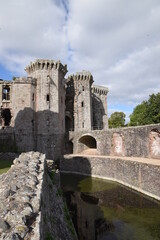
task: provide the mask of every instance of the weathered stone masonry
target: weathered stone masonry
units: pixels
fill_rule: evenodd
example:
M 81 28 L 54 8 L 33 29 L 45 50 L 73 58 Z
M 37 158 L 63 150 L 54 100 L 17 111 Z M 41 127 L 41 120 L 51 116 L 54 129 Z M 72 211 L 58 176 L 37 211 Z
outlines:
M 159 183 L 160 175 L 160 163 L 153 163 L 145 161 L 139 161 L 135 158 L 129 159 L 121 157 L 118 158 L 114 157 L 95 156 L 71 155 L 65 155 L 63 159 L 61 160 L 61 164 L 60 168 L 62 172 L 74 173 L 86 175 L 106 179 L 116 181 L 121 183 L 131 188 L 143 193 L 156 199 L 160 200 L 160 181 Z M 157 161 L 159 160 L 154 160 Z
M 6 137 L 7 133 L 11 133 L 10 127 L 12 130 L 12 135 L 10 139 L 14 140 L 19 152 L 30 151 L 39 151 L 46 154 L 48 159 L 58 159 L 65 151 L 65 143 L 64 138 L 66 141 L 66 146 L 69 144 L 65 138 L 65 133 L 72 129 L 76 131 L 82 130 L 101 129 L 105 129 L 108 127 L 107 104 L 107 98 L 108 88 L 96 86 L 92 85 L 93 81 L 93 77 L 89 71 L 83 71 L 70 76 L 66 80 L 65 77 L 67 70 L 67 66 L 62 64 L 60 61 L 37 59 L 35 62 L 31 63 L 26 67 L 27 77 L 17 77 L 12 80 L 14 81 L 5 81 L 0 78 L 0 103 L 1 107 L 0 112 L 0 144 Z
M 88 136 L 88 142 L 94 139 L 96 142 L 97 153 L 100 155 L 123 156 L 127 156 L 151 158 L 155 158 L 160 159 L 160 124 L 156 124 L 154 125 L 140 126 L 134 127 L 130 127 L 113 129 L 109 129 L 105 131 L 88 131 L 74 132 L 70 132 L 70 139 L 73 143 L 74 149 L 74 153 L 80 153 L 89 147 L 87 145 L 80 140 L 87 136 Z
M 56 183 L 57 179 L 55 172 L 54 185 L 48 174 L 47 163 L 44 155 L 37 152 L 22 153 L 19 158 L 14 159 L 14 164 L 8 172 L 0 176 L 0 239 L 8 240 L 29 239 L 37 240 L 54 239 L 58 240 L 63 239 L 71 240 L 75 238 L 68 229 L 67 223 L 64 212 L 64 204 L 62 199 L 59 195 Z

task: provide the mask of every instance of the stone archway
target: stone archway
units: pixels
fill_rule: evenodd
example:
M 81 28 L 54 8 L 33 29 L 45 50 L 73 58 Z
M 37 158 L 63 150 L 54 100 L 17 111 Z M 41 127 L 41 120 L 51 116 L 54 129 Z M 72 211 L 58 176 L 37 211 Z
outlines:
M 85 135 L 81 137 L 78 142 L 78 151 L 79 153 L 90 154 L 97 154 L 97 142 L 95 138 L 89 135 Z

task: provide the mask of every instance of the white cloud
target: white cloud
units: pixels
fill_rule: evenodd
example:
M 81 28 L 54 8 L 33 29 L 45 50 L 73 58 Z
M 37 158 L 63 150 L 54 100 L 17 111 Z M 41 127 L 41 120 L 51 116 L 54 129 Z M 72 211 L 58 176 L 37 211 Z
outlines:
M 109 109 L 116 105 L 131 106 L 131 108 L 142 101 L 147 98 L 149 94 L 158 92 L 160 88 L 160 69 L 159 65 L 160 53 L 160 44 L 159 46 L 160 36 L 159 26 L 160 18 L 160 2 L 157 0 L 133 1 L 123 0 L 100 0 L 95 1 L 87 0 L 78 1 L 70 0 L 70 14 L 68 23 L 69 39 L 70 44 L 75 53 L 72 59 L 72 65 L 75 69 L 80 68 L 84 69 L 88 68 L 94 75 L 95 82 L 109 87 L 110 91 L 109 96 Z
M 12 1 L 6 0 L 1 2 L 0 13 L 0 53 L 1 57 L 0 62 L 7 65 L 8 68 L 19 70 L 20 67 L 24 67 L 27 63 L 34 59 L 38 57 L 45 58 L 53 58 L 57 59 L 61 58 L 63 59 L 67 54 L 67 44 L 65 36 L 65 30 L 64 26 L 65 22 L 65 11 L 62 5 L 57 5 L 55 1 L 47 0 L 16 0 Z
M 95 84 L 108 86 L 110 90 L 109 95 L 109 111 L 115 108 L 120 110 L 120 104 L 125 112 L 125 105 L 129 115 L 128 108 L 132 109 L 135 105 L 147 98 L 149 94 L 158 92 L 160 88 L 160 67 L 159 63 L 160 55 L 160 33 L 159 29 L 160 15 L 160 0 L 136 0 L 132 1 L 124 0 L 82 0 L 78 1 L 72 0 L 13 0 L 15 1 L 6 0 L 1 2 L 0 15 L 0 53 L 1 57 L 0 61 L 11 70 L 15 69 L 20 74 L 25 65 L 37 58 L 44 58 L 59 59 L 64 63 L 68 63 L 69 73 L 76 71 L 80 71 L 84 69 L 91 71 L 94 77 Z

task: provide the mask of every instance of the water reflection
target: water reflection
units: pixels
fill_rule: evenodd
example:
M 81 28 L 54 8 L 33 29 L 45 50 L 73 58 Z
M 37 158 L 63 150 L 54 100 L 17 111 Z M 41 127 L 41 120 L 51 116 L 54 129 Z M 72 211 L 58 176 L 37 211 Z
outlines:
M 79 238 L 81 240 L 160 240 L 160 202 L 152 200 L 119 184 L 109 181 L 103 180 L 71 174 L 61 174 L 61 183 L 64 194 Z

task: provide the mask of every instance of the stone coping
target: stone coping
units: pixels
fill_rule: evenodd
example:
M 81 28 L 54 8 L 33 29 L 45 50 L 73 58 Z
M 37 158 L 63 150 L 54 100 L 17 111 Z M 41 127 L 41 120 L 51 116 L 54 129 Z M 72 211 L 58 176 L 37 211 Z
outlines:
M 92 157 L 96 158 L 96 157 L 98 158 L 109 159 L 107 158 L 112 159 L 119 160 L 119 159 L 127 161 L 138 162 L 146 164 L 152 164 L 150 165 L 160 166 L 160 159 L 147 158 L 137 157 L 130 157 L 116 156 L 112 156 L 98 155 L 76 154 L 68 154 L 64 155 L 65 158 L 76 157 L 87 157 L 92 158 Z

